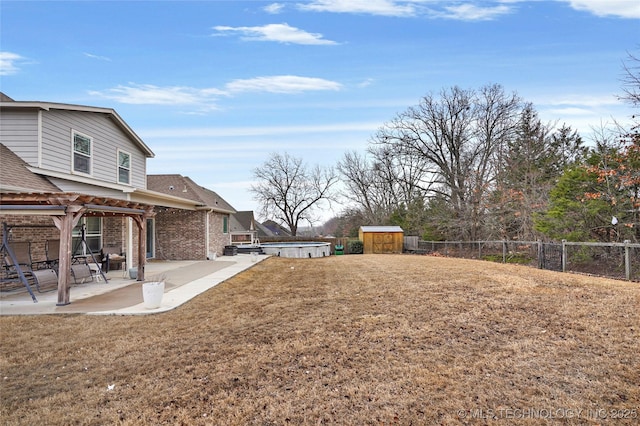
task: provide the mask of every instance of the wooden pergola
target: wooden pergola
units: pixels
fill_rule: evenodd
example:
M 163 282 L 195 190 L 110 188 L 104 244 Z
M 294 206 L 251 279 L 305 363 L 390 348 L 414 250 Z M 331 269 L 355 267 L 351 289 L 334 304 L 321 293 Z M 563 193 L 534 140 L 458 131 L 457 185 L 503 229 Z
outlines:
M 131 217 L 136 224 L 138 231 L 138 252 L 137 281 L 143 281 L 146 261 L 146 219 L 154 216 L 154 206 L 126 200 L 73 193 L 11 192 L 0 194 L 0 214 L 5 215 L 38 216 L 50 216 L 55 226 L 59 231 L 60 235 L 57 300 L 57 306 L 69 305 L 70 301 L 70 286 L 72 255 L 72 231 L 83 216 L 114 217 Z

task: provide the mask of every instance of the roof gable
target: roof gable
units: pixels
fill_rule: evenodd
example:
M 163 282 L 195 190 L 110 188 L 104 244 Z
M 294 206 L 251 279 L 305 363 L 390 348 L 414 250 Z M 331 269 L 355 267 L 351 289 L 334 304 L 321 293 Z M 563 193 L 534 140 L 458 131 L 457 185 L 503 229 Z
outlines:
M 114 109 L 70 104 L 46 102 L 34 101 L 15 101 L 3 93 L 0 95 L 0 109 L 31 109 L 48 111 L 51 110 L 62 110 L 106 114 L 127 136 L 131 138 L 147 158 L 152 158 L 156 155 L 153 152 L 144 142 L 117 113 Z
M 238 226 L 244 231 L 255 231 L 255 223 L 254 218 L 253 211 L 242 211 L 236 212 L 233 216 L 234 220 L 237 221 Z

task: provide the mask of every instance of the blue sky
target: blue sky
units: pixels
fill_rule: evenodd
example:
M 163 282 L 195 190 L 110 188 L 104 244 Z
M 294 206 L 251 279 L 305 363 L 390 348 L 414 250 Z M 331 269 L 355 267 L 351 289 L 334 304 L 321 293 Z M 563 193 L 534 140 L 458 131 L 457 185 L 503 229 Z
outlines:
M 416 0 L 210 1 L 4 1 L 0 2 L 0 89 L 14 100 L 59 102 L 114 108 L 157 155 L 148 161 L 148 173 L 180 173 L 215 191 L 239 210 L 259 210 L 249 191 L 253 169 L 260 166 L 272 152 L 289 153 L 312 165 L 334 166 L 347 150 L 364 151 L 375 130 L 424 96 L 452 86 L 475 89 L 494 82 L 534 104 L 543 120 L 569 124 L 587 138 L 592 129 L 613 121 L 628 122 L 632 109 L 619 101 L 623 60 L 640 49 L 640 3 L 636 0 L 460 1 Z M 324 219 L 341 210 L 340 204 L 321 214 Z

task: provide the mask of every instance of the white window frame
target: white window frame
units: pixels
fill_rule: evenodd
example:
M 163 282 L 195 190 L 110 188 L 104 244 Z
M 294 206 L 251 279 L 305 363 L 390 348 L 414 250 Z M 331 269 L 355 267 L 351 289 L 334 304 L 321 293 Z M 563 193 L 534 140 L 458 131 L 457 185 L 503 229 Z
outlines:
M 98 238 L 99 244 L 99 248 L 94 246 L 94 249 L 99 250 L 92 253 L 97 254 L 100 249 L 103 245 L 104 237 L 104 223 L 103 218 L 99 217 L 92 217 L 98 221 L 99 227 L 98 233 L 86 233 L 84 237 L 94 238 Z M 78 244 L 80 240 L 79 239 L 81 236 L 81 229 L 82 225 L 86 226 L 88 217 L 82 217 L 76 226 L 72 231 L 72 250 L 76 250 Z M 72 253 L 75 255 L 86 255 L 87 253 L 85 247 L 81 247 L 81 252 Z
M 117 181 L 119 184 L 132 185 L 131 180 L 132 182 L 132 157 L 131 153 L 123 150 L 117 149 L 117 171 L 116 169 L 117 177 Z M 128 155 L 129 159 L 129 166 L 130 167 L 126 168 L 120 165 L 120 154 Z M 120 180 L 120 170 L 122 169 L 128 171 L 128 182 L 124 182 Z
M 93 168 L 93 138 L 90 136 L 78 131 L 72 129 L 71 134 L 71 172 L 74 174 L 79 174 L 88 176 L 92 176 Z M 89 147 L 90 153 L 88 156 L 84 153 L 75 151 L 75 143 L 76 135 L 86 139 L 89 141 Z M 76 153 L 87 157 L 89 164 L 89 172 L 79 171 L 81 170 L 76 170 L 76 166 L 75 161 Z

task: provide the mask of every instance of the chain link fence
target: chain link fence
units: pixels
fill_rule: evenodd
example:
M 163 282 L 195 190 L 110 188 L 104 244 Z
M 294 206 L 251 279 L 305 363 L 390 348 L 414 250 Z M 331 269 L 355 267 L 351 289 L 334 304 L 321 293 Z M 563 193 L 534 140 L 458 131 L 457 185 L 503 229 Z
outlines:
M 405 237 L 405 251 L 410 253 L 438 255 L 526 265 L 548 270 L 589 274 L 633 281 L 640 281 L 640 245 L 628 242 L 620 243 L 603 243 L 569 242 L 553 243 L 537 241 L 423 241 L 415 237 Z

